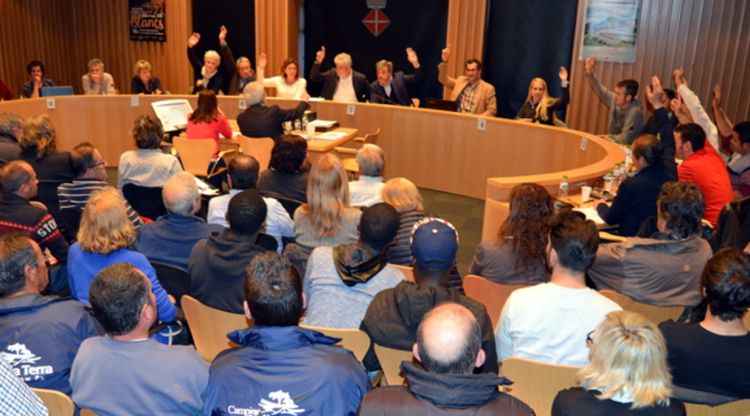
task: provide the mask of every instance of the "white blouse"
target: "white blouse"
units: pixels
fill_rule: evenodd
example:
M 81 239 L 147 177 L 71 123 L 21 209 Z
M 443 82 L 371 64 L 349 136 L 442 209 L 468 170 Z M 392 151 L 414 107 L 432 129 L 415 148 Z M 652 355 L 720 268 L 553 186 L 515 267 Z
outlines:
M 275 88 L 277 92 L 277 97 L 301 100 L 305 94 L 306 88 L 306 80 L 303 78 L 299 78 L 291 85 L 287 84 L 282 76 L 273 76 L 275 77 L 265 78 L 263 80 L 264 87 L 271 88 Z

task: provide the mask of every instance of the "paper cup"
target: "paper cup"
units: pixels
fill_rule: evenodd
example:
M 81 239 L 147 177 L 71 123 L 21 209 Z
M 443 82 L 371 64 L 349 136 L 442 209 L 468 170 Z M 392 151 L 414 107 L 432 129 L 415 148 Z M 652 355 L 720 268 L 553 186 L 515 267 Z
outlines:
M 592 187 L 590 186 L 582 186 L 581 188 L 582 202 L 587 202 L 590 198 Z

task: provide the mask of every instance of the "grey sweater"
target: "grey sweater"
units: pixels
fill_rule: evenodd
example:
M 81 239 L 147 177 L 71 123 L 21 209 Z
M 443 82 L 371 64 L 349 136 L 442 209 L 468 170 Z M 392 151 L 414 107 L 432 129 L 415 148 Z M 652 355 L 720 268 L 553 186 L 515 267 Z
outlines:
M 644 126 L 644 121 L 643 112 L 639 102 L 635 98 L 629 105 L 624 108 L 618 108 L 614 103 L 615 93 L 609 90 L 600 83 L 594 73 L 586 76 L 595 92 L 598 96 L 609 108 L 609 116 L 608 129 L 607 133 L 615 136 L 614 138 L 617 143 L 630 145 L 635 138 L 640 134 Z

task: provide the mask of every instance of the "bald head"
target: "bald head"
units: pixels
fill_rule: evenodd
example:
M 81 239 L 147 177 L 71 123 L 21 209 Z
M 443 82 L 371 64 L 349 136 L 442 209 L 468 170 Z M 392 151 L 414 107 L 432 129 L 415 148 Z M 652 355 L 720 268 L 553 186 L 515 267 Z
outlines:
M 481 333 L 478 322 L 472 313 L 466 308 L 456 303 L 448 302 L 435 307 L 424 316 L 418 328 L 417 339 L 414 350 L 415 355 L 429 372 L 440 374 L 471 374 L 474 368 L 483 365 L 485 357 L 481 347 Z
M 193 175 L 187 172 L 181 172 L 172 176 L 165 184 L 162 191 L 162 198 L 165 206 L 168 211 L 175 214 L 187 216 L 191 215 L 200 208 L 200 195 L 199 190 Z

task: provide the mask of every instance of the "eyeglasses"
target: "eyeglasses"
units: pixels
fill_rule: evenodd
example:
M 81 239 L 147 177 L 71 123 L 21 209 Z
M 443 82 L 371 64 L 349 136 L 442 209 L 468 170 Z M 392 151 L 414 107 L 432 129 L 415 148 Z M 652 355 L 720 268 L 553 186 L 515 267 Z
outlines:
M 595 331 L 596 330 L 591 330 L 586 336 L 586 343 L 587 347 L 591 347 L 593 344 L 593 340 L 592 336 Z

